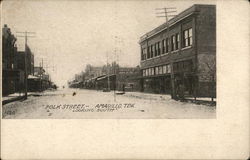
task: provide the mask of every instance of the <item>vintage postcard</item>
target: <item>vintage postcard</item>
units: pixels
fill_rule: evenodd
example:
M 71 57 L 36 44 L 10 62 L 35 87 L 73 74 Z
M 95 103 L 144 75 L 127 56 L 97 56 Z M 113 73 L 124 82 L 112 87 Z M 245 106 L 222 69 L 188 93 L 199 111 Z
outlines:
M 31 119 L 71 118 L 75 119 L 98 118 L 109 118 L 141 119 L 150 118 L 157 119 L 216 118 L 216 3 L 202 4 L 158 1 L 149 3 L 134 1 L 95 2 L 85 1 L 47 1 L 3 1 L 2 38 L 2 94 L 3 109 L 2 117 L 8 119 Z M 18 7 L 18 10 L 9 11 L 14 7 Z M 92 9 L 102 5 L 101 9 Z
M 238 3 L 231 1 L 227 2 L 218 0 L 197 1 L 165 0 L 154 1 L 130 0 L 91 1 L 85 0 L 2 0 L 1 4 L 2 52 L 1 111 L 3 135 L 2 140 L 4 158 L 51 159 L 67 158 L 72 159 L 99 158 L 146 159 L 150 158 L 157 159 L 204 159 L 242 158 L 247 154 L 247 128 L 241 128 L 243 123 L 246 127 L 248 109 L 244 98 L 249 97 L 249 92 L 236 92 L 242 88 L 246 90 L 248 86 L 243 85 L 250 78 L 245 78 L 245 71 L 236 65 L 248 66 L 244 54 L 249 44 L 249 28 L 243 27 L 248 25 L 249 2 L 243 0 Z M 25 149 L 16 152 L 18 146 Z M 235 4 L 239 5 L 238 9 L 234 9 Z M 240 93 L 241 99 L 235 98 Z M 232 152 L 228 152 L 231 147 Z

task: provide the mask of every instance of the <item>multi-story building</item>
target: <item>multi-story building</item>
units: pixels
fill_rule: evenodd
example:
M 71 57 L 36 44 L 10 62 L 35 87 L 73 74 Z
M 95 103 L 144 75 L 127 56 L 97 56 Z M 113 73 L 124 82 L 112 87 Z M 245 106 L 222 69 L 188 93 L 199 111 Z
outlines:
M 34 55 L 31 51 L 29 47 L 29 46 L 26 47 L 27 55 L 26 61 L 27 67 L 27 75 L 34 75 Z M 17 68 L 24 71 L 25 69 L 25 51 L 18 51 L 16 55 L 17 64 Z
M 17 53 L 16 41 L 16 37 L 11 33 L 11 29 L 5 24 L 3 28 L 2 29 L 2 93 L 3 95 L 7 95 L 15 92 L 16 90 L 16 84 L 18 84 L 20 77 L 21 76 L 20 71 L 17 70 L 17 66 L 15 58 L 15 54 Z
M 144 35 L 140 38 L 141 54 L 141 77 L 142 75 L 141 83 L 142 91 L 146 92 L 163 93 L 171 93 L 173 98 L 175 98 L 178 89 L 181 84 L 185 89 L 185 94 L 197 96 L 215 96 L 216 60 L 216 9 L 215 5 L 193 5 L 193 6 L 185 10 L 170 20 Z

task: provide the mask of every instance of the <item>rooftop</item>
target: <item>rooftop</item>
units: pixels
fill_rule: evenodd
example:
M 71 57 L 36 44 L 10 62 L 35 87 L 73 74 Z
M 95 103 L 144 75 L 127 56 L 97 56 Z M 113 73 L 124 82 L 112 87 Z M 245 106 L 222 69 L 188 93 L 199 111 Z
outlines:
M 169 27 L 173 25 L 181 20 L 194 13 L 199 12 L 200 8 L 203 7 L 215 7 L 215 5 L 208 5 L 200 4 L 196 4 L 194 5 L 189 8 L 188 8 L 177 15 L 168 21 L 168 23 L 166 22 L 152 30 L 148 32 L 147 33 L 140 37 L 140 41 L 139 43 L 143 42 L 143 41 L 152 36 L 153 36 L 158 33 L 168 28 L 167 27 L 169 24 Z

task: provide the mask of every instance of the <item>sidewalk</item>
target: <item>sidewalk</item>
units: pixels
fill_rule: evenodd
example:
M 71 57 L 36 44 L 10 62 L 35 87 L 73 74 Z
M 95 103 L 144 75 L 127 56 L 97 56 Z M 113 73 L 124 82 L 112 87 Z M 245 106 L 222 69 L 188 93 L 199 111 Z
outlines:
M 171 99 L 171 95 L 167 94 L 156 94 L 152 93 L 136 92 L 125 92 L 124 96 L 137 98 L 142 99 L 152 100 L 167 101 Z M 216 105 L 216 98 L 213 99 L 213 103 L 211 99 L 212 98 L 206 97 L 198 97 L 197 96 L 196 101 L 194 97 L 185 97 L 185 100 L 182 101 L 186 102 L 199 104 L 212 105 Z
M 2 97 L 2 105 L 6 105 L 5 104 L 20 100 L 24 99 L 25 94 L 23 93 L 18 94 L 20 93 L 15 93 L 5 96 Z M 32 92 L 28 92 L 27 94 L 28 96 L 41 94 L 42 93 Z
M 24 93 L 18 94 L 20 93 L 15 93 L 5 96 L 2 97 L 2 105 L 15 101 L 20 100 L 24 98 Z

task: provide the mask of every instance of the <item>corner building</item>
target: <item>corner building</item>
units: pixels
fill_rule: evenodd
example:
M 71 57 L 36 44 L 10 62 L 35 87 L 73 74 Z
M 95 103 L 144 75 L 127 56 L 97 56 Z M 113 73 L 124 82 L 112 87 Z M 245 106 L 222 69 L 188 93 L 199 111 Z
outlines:
M 141 54 L 141 87 L 143 92 L 162 93 L 168 93 L 173 95 L 174 97 L 181 83 L 184 87 L 184 95 L 206 97 L 215 97 L 216 89 L 216 9 L 215 5 L 193 5 L 193 6 L 185 10 L 170 20 L 144 35 L 140 38 Z

